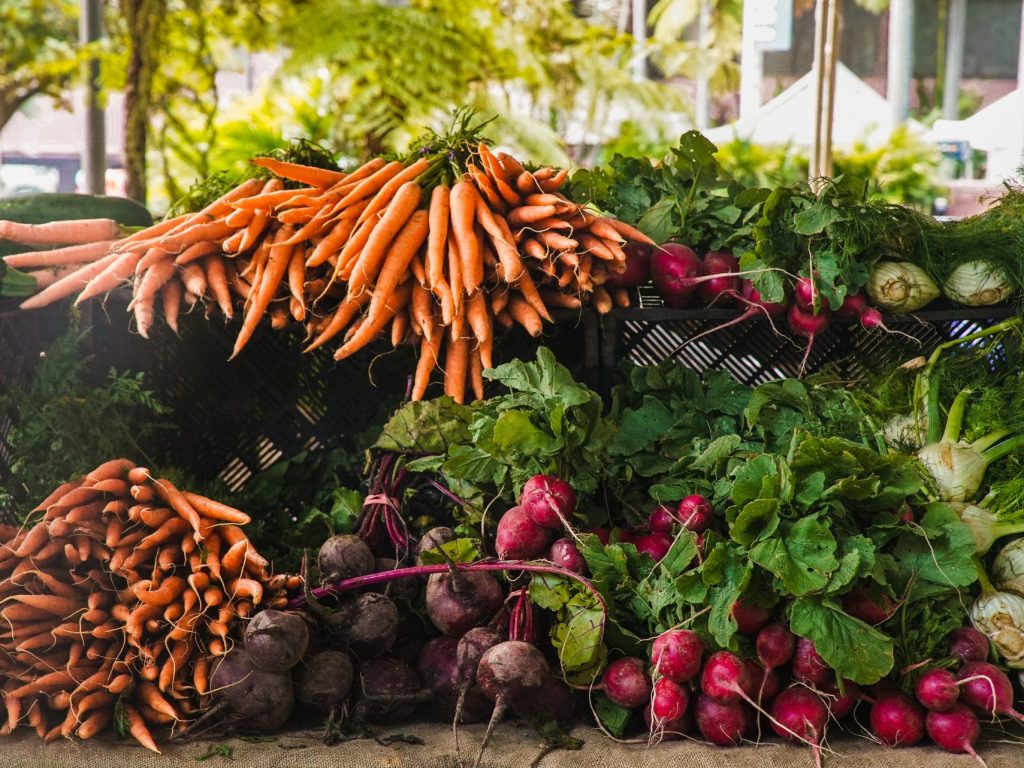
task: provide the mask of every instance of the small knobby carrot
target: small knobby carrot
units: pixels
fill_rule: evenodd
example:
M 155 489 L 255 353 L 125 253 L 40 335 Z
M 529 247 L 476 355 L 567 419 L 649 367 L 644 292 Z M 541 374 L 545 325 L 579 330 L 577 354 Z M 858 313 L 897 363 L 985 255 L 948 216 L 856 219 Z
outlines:
M 349 275 L 348 296 L 359 296 L 377 277 L 393 243 L 397 247 L 401 239 L 401 252 L 406 253 L 410 244 L 418 239 L 413 251 L 422 243 L 426 236 L 426 213 L 416 217 L 417 223 L 411 228 L 406 226 L 414 216 L 421 198 L 421 188 L 412 180 L 403 184 L 396 193 L 371 233 Z
M 480 252 L 480 245 L 474 227 L 479 196 L 471 183 L 463 180 L 456 183 L 452 188 L 450 196 L 450 217 L 452 232 L 460 255 L 462 271 L 462 283 L 467 294 L 472 295 L 480 286 L 483 280 L 483 263 Z
M 450 214 L 450 188 L 446 185 L 439 185 L 432 191 L 429 209 L 429 233 L 427 249 L 426 268 L 427 287 L 433 290 L 444 278 L 444 268 L 446 253 L 446 242 L 449 229 L 448 225 Z
M 178 321 L 183 291 L 181 282 L 175 279 L 173 279 L 166 284 L 161 292 L 161 300 L 164 318 L 166 325 L 176 334 L 179 332 Z
M 280 177 L 312 186 L 325 188 L 345 179 L 347 175 L 340 171 L 325 169 L 283 161 L 268 157 L 257 157 L 250 160 L 252 164 L 265 168 Z
M 564 183 L 568 177 L 568 169 L 563 168 L 546 179 L 538 179 L 540 188 L 545 192 L 553 192 L 559 189 Z
M 39 521 L 33 528 L 29 530 L 26 536 L 15 551 L 16 557 L 24 559 L 38 552 L 49 540 L 49 533 L 46 521 Z
M 413 326 L 417 335 L 432 339 L 434 331 L 433 304 L 431 293 L 418 283 L 413 283 L 411 298 L 412 317 L 414 321 Z
M 550 204 L 548 205 L 533 205 L 521 206 L 510 211 L 507 215 L 507 219 L 510 225 L 517 227 L 522 227 L 533 224 L 556 215 L 557 210 L 555 205 Z
M 564 236 L 556 232 L 548 231 L 537 233 L 535 236 L 543 245 L 554 250 L 561 251 L 570 251 L 576 249 L 579 245 L 578 241 Z
M 516 285 L 523 297 L 542 319 L 552 322 L 552 318 L 539 294 L 531 276 L 528 271 L 524 271 L 516 283 Z
M 190 525 L 188 521 L 181 517 L 174 517 L 169 519 L 159 528 L 139 542 L 139 550 L 145 551 L 165 542 L 170 539 L 183 534 L 190 529 Z
M 458 403 L 462 405 L 465 401 L 465 394 L 466 378 L 468 370 L 468 358 L 470 349 L 469 340 L 463 337 L 454 338 L 448 337 L 445 353 L 445 370 L 444 393 L 454 399 Z
M 539 293 L 545 305 L 555 308 L 568 309 L 578 309 L 582 306 L 582 302 L 578 296 L 563 293 L 553 289 L 541 289 Z
M 395 314 L 391 322 L 391 329 L 390 338 L 392 347 L 396 348 L 404 342 L 409 326 L 409 317 L 407 312 L 402 311 Z
M 383 329 L 396 313 L 407 305 L 411 296 L 411 281 L 407 281 L 396 289 L 386 301 L 375 322 L 363 322 L 355 333 L 336 351 L 334 356 L 335 360 L 344 359 L 362 348 L 376 337 Z

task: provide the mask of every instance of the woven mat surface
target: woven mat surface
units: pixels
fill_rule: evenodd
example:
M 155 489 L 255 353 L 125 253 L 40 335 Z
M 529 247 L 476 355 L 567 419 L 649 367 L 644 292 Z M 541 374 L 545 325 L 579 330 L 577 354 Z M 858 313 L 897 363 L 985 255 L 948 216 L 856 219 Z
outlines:
M 423 723 L 393 727 L 395 731 L 418 736 L 425 742 L 422 746 L 399 743 L 383 747 L 371 740 L 351 741 L 327 748 L 313 731 L 296 731 L 279 735 L 275 740 L 255 743 L 237 739 L 166 745 L 162 756 L 151 753 L 134 744 L 111 739 L 43 744 L 31 733 L 22 732 L 0 739 L 0 768 L 225 768 L 456 768 L 451 731 L 444 725 Z M 813 767 L 811 750 L 771 740 L 759 746 L 722 749 L 693 742 L 667 742 L 651 747 L 614 744 L 592 728 L 577 728 L 573 735 L 584 740 L 582 750 L 547 753 L 536 765 L 541 768 L 809 768 Z M 824 755 L 824 768 L 968 768 L 979 765 L 966 755 L 951 755 L 931 746 L 889 750 L 846 736 L 831 741 L 832 752 Z M 538 737 L 528 727 L 505 723 L 495 731 L 483 768 L 528 768 L 542 752 Z M 989 742 L 977 747 L 990 768 L 1021 768 L 1024 764 L 1024 746 Z M 459 732 L 464 758 L 473 756 L 483 734 L 483 726 L 466 726 Z M 221 744 L 231 745 L 231 758 L 216 755 L 197 763 L 196 757 Z

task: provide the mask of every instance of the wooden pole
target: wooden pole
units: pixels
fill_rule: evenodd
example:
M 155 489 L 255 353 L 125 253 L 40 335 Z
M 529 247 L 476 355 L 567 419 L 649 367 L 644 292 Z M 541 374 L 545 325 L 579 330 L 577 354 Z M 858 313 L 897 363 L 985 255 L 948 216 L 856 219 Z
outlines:
M 809 167 L 809 180 L 812 184 L 823 175 L 823 169 L 821 165 L 821 140 L 823 129 L 825 106 L 824 100 L 825 82 L 825 47 L 828 0 L 817 0 L 815 10 L 815 29 L 814 56 L 812 67 L 815 91 L 814 106 L 814 128 Z
M 814 131 L 809 172 L 809 180 L 814 187 L 821 179 L 832 176 L 832 132 L 834 120 L 836 71 L 839 57 L 841 18 L 841 0 L 818 0 L 816 7 L 815 24 L 815 55 L 813 67 L 815 99 Z
M 943 119 L 954 120 L 959 117 L 959 100 L 964 52 L 966 21 L 966 0 L 950 0 L 948 19 L 948 24 L 942 113 Z
M 84 62 L 85 98 L 85 122 L 81 163 L 84 176 L 83 190 L 89 194 L 100 195 L 105 194 L 106 151 L 105 118 L 104 111 L 99 102 L 100 86 L 100 72 L 98 59 L 93 57 Z M 86 45 L 98 41 L 102 34 L 102 0 L 81 0 L 80 9 L 79 39 L 81 44 Z
M 832 137 L 835 109 L 836 75 L 837 65 L 839 60 L 842 0 L 829 0 L 827 19 L 827 33 L 825 49 L 826 71 L 826 106 L 823 132 L 821 144 L 822 148 L 821 165 L 822 175 L 826 177 L 833 177 Z

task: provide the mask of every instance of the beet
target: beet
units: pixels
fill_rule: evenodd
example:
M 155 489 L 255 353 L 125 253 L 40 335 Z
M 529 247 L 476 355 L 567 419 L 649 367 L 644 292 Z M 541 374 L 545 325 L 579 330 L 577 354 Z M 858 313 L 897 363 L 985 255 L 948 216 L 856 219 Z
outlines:
M 368 592 L 344 604 L 341 610 L 343 621 L 341 627 L 342 637 L 352 651 L 363 656 L 378 656 L 390 650 L 395 643 L 399 624 L 399 612 L 392 600 L 380 593 Z
M 576 493 L 568 482 L 552 475 L 537 475 L 532 477 L 525 483 L 521 493 L 519 505 L 536 525 L 546 528 L 561 529 L 567 525 L 576 508 Z
M 694 678 L 700 671 L 703 649 L 703 643 L 697 634 L 688 630 L 667 630 L 654 640 L 651 648 L 652 666 L 657 674 L 671 679 L 679 683 L 684 683 Z
M 676 243 L 667 243 L 658 247 L 652 255 L 651 262 L 651 278 L 658 292 L 668 307 L 677 308 L 686 306 L 699 285 L 695 280 L 701 274 L 702 262 L 692 248 Z
M 290 717 L 294 704 L 294 689 L 290 675 L 283 672 L 270 672 L 254 666 L 247 651 L 236 649 L 216 660 L 211 671 L 210 684 L 216 704 L 206 715 L 227 713 L 221 720 L 222 724 L 234 731 L 242 733 L 265 733 L 279 729 Z
M 369 547 L 356 535 L 337 535 L 329 538 L 322 544 L 318 553 L 317 562 L 322 583 L 332 583 L 374 572 L 375 566 L 375 559 Z
M 669 551 L 673 542 L 673 538 L 668 534 L 657 532 L 647 534 L 638 536 L 635 541 L 635 545 L 638 552 L 648 555 L 655 563 L 659 562 Z
M 651 695 L 652 684 L 644 660 L 634 657 L 619 658 L 607 665 L 602 678 L 602 684 L 605 695 L 616 705 L 627 708 L 634 708 L 647 703 Z
M 586 562 L 573 540 L 568 538 L 561 538 L 552 543 L 549 552 L 548 557 L 553 563 L 576 573 L 585 574 L 587 570 Z
M 871 728 L 877 738 L 887 746 L 913 746 L 923 739 L 925 732 L 925 712 L 916 702 L 901 693 L 895 693 L 877 698 L 872 707 L 870 717 Z
M 511 508 L 503 514 L 498 523 L 495 547 L 500 559 L 522 560 L 540 556 L 547 548 L 551 530 L 536 524 L 523 507 L 517 506 Z
M 454 541 L 457 537 L 455 533 L 451 528 L 444 526 L 438 526 L 427 531 L 421 538 L 418 543 L 416 548 L 417 556 L 417 563 L 423 564 L 421 557 L 422 553 L 434 549 L 438 548 L 449 542 Z
M 305 658 L 300 667 L 300 672 L 296 692 L 297 699 L 301 702 L 325 711 L 330 711 L 344 704 L 352 687 L 354 676 L 352 663 L 346 654 L 336 651 L 324 651 Z
M 280 611 L 272 609 L 266 609 L 256 614 L 246 626 L 244 637 L 245 647 L 254 666 L 266 671 L 275 672 L 284 672 L 295 666 L 306 652 L 309 644 L 309 633 L 307 624 L 299 614 Z
M 458 689 L 458 696 L 453 716 L 459 715 L 459 722 L 472 722 L 485 719 L 491 712 L 493 707 L 490 701 L 476 683 L 476 674 L 480 660 L 486 651 L 501 642 L 501 638 L 494 629 L 487 627 L 478 627 L 470 630 L 459 639 L 456 650 L 456 682 Z
M 386 582 L 368 587 L 368 591 L 380 592 L 393 599 L 413 601 L 418 597 L 420 590 L 420 583 L 418 579 L 411 577 L 397 579 L 393 579 Z M 398 567 L 397 561 L 391 558 L 375 558 L 375 572 L 379 573 L 394 570 Z
M 703 694 L 696 696 L 695 711 L 695 720 L 698 728 L 705 739 L 716 745 L 725 747 L 738 745 L 751 730 L 755 722 L 754 711 L 743 702 L 722 702 Z
M 737 623 L 737 630 L 741 635 L 752 637 L 758 634 L 769 622 L 771 618 L 771 611 L 759 605 L 746 602 L 742 598 L 734 603 L 732 607 L 732 614 Z
M 812 641 L 798 636 L 791 666 L 793 678 L 815 688 L 821 688 L 835 681 L 833 672 L 817 652 Z
M 460 696 L 459 671 L 457 660 L 458 648 L 462 640 L 445 636 L 430 640 L 422 647 L 416 663 L 416 670 L 424 686 L 434 694 L 434 704 L 443 718 L 450 721 L 455 715 Z M 491 709 L 491 704 L 477 687 L 468 691 L 461 712 L 460 722 L 465 723 L 476 722 L 486 719 Z
M 625 271 L 620 273 L 610 272 L 606 279 L 606 283 L 613 286 L 625 288 L 635 287 L 646 284 L 651 278 L 651 263 L 654 247 L 648 244 L 636 242 L 629 242 L 621 247 L 626 256 Z
M 361 664 L 359 671 L 359 688 L 361 695 L 355 709 L 356 717 L 373 723 L 390 724 L 399 722 L 411 716 L 418 706 L 417 695 L 421 701 L 424 697 L 421 683 L 415 671 L 408 664 L 390 657 L 368 659 Z M 376 697 L 372 701 L 366 697 Z
M 432 574 L 429 578 L 426 589 L 426 607 L 429 618 L 442 633 L 454 637 L 460 637 L 473 628 L 487 623 L 502 606 L 504 597 L 500 584 L 489 572 L 459 572 L 455 578 L 449 573 Z

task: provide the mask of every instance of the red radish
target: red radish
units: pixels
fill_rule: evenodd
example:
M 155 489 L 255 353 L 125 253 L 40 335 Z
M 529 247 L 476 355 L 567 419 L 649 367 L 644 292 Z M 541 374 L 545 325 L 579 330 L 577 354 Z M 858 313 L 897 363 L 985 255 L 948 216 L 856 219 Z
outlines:
M 539 556 L 547 549 L 551 529 L 537 525 L 523 507 L 517 506 L 510 509 L 500 518 L 497 528 L 495 547 L 500 559 L 528 559 Z
M 728 651 L 718 651 L 708 658 L 702 671 L 700 684 L 702 692 L 708 696 L 724 702 L 738 701 L 750 697 L 746 692 L 752 689 L 753 685 L 748 668 L 739 657 Z
M 779 623 L 773 623 L 765 626 L 759 631 L 755 640 L 755 649 L 758 657 L 764 669 L 762 676 L 758 700 L 769 701 L 772 697 L 768 695 L 767 688 L 768 681 L 771 671 L 788 663 L 794 654 L 796 642 L 796 637 L 787 627 Z
M 711 526 L 714 516 L 714 511 L 711 505 L 704 496 L 697 494 L 686 497 L 679 502 L 676 512 L 676 516 L 685 529 L 701 534 Z
M 586 572 L 586 563 L 573 540 L 567 538 L 563 538 L 555 541 L 551 546 L 548 557 L 552 562 L 576 573 L 582 574 Z
M 604 528 L 593 528 L 588 531 L 596 536 L 602 545 L 603 546 L 608 545 L 610 537 L 609 530 Z
M 525 483 L 520 496 L 520 505 L 534 522 L 541 527 L 557 529 L 568 527 L 568 521 L 576 510 L 576 493 L 570 484 L 560 478 L 550 475 L 537 475 L 532 477 Z
M 637 535 L 630 531 L 620 528 L 614 528 L 612 531 L 612 536 L 618 543 L 635 543 L 637 539 Z
M 844 612 L 871 625 L 881 624 L 890 618 L 897 608 L 894 602 L 886 593 L 879 593 L 881 598 L 877 599 L 864 588 L 858 587 L 843 596 L 842 603 Z
M 753 285 L 752 281 L 745 279 L 742 282 L 741 291 L 742 297 L 750 304 L 756 306 L 759 312 L 763 312 L 770 316 L 774 316 L 781 315 L 788 308 L 788 300 L 785 299 L 780 302 L 769 302 L 764 300 L 759 292 Z
M 701 281 L 698 290 L 699 297 L 710 306 L 715 305 L 722 306 L 730 303 L 737 294 L 739 287 L 739 279 L 737 274 L 739 267 L 738 261 L 731 252 L 723 251 L 713 251 L 705 254 L 701 268 L 701 276 L 712 279 Z
M 794 678 L 812 687 L 819 688 L 834 682 L 834 676 L 832 671 L 817 652 L 812 641 L 802 637 L 797 637 L 795 651 L 792 660 L 792 673 Z
M 972 627 L 962 627 L 954 630 L 948 635 L 950 654 L 958 657 L 965 662 L 981 662 L 987 659 L 990 651 L 988 638 L 978 630 Z
M 904 504 L 899 513 L 899 520 L 901 523 L 908 524 L 916 522 L 913 508 L 908 504 Z
M 719 701 L 701 693 L 696 699 L 695 708 L 695 720 L 699 730 L 708 741 L 719 746 L 726 747 L 738 745 L 750 731 L 755 721 L 754 711 L 741 701 L 725 702 Z
M 847 295 L 839 308 L 835 310 L 836 316 L 842 320 L 855 321 L 860 319 L 867 308 L 867 298 L 863 292 L 856 293 Z
M 639 286 L 651 281 L 651 263 L 654 247 L 647 244 L 635 242 L 630 242 L 621 247 L 626 256 L 625 265 L 625 271 L 619 273 L 611 272 L 607 275 L 606 283 L 617 287 L 629 288 Z
M 831 717 L 838 721 L 844 718 L 851 713 L 856 705 L 864 697 L 857 684 L 849 680 L 843 679 L 843 693 L 839 691 L 838 687 L 830 686 L 820 691 L 825 697 L 825 702 L 828 707 Z
M 969 754 L 984 766 L 986 764 L 973 748 L 980 734 L 980 726 L 976 716 L 969 708 L 961 704 L 955 704 L 949 710 L 941 712 L 934 711 L 927 713 L 926 726 L 928 734 L 936 744 L 948 752 Z
M 927 671 L 919 679 L 915 688 L 915 694 L 919 702 L 927 709 L 934 712 L 941 712 L 949 710 L 958 702 L 960 694 L 956 676 L 947 669 L 936 668 Z
M 762 606 L 746 602 L 742 598 L 733 603 L 731 613 L 737 623 L 737 630 L 740 634 L 748 637 L 757 635 L 763 627 L 767 625 L 771 618 L 771 612 Z
M 801 309 L 798 305 L 793 304 L 786 315 L 791 329 L 794 333 L 807 339 L 807 346 L 799 368 L 799 377 L 803 375 L 814 341 L 830 325 L 831 313 L 827 306 L 821 306 L 817 315 Z
M 651 699 L 651 710 L 654 720 L 671 722 L 680 720 L 686 712 L 689 702 L 689 695 L 686 689 L 668 678 L 662 677 L 655 682 Z
M 793 291 L 794 304 L 801 309 L 808 312 L 812 311 L 818 294 L 817 288 L 811 278 L 807 277 L 800 277 L 795 284 Z
M 652 684 L 646 669 L 646 664 L 642 659 L 634 657 L 626 657 L 611 662 L 607 667 L 602 678 L 602 684 L 605 695 L 616 705 L 627 708 L 633 708 L 647 703 L 651 695 Z
M 1024 716 L 1013 708 L 1013 687 L 1007 675 L 988 662 L 968 662 L 956 673 L 961 689 L 961 700 L 973 708 L 994 718 L 998 715 L 1007 715 L 1024 722 Z
M 913 746 L 923 739 L 925 732 L 925 714 L 923 709 L 914 701 L 902 693 L 894 693 L 877 698 L 871 710 L 870 721 L 872 730 L 877 738 L 886 746 Z
M 788 302 L 769 302 L 762 300 L 760 293 L 754 288 L 752 282 L 743 278 L 740 282 L 741 289 L 738 295 L 733 289 L 728 295 L 746 307 L 743 313 L 728 322 L 713 326 L 702 332 L 690 337 L 676 348 L 676 352 L 706 336 L 736 325 L 740 324 L 753 317 L 765 316 L 774 329 L 773 317 L 780 315 L 786 310 Z
M 782 685 L 781 678 L 774 669 L 766 669 L 755 659 L 749 658 L 744 660 L 749 673 L 752 685 L 746 692 L 750 697 L 759 703 L 771 701 L 779 692 Z
M 663 504 L 658 504 L 649 516 L 648 527 L 651 532 L 670 534 L 675 523 L 677 522 L 671 509 L 667 506 Z
M 789 740 L 809 743 L 812 749 L 816 766 L 821 767 L 821 745 L 830 712 L 823 701 L 815 692 L 800 686 L 794 686 L 780 693 L 771 704 L 771 725 L 776 734 Z
M 684 683 L 694 678 L 700 671 L 703 649 L 703 644 L 699 636 L 690 630 L 675 629 L 664 632 L 654 640 L 651 650 L 652 664 L 656 674 L 670 679 L 678 683 Z
M 658 292 L 668 307 L 679 308 L 688 304 L 699 284 L 695 279 L 701 274 L 702 262 L 692 248 L 676 243 L 666 243 L 656 249 L 651 258 L 651 277 Z
M 644 717 L 645 725 L 651 737 L 657 740 L 672 740 L 681 738 L 689 732 L 692 724 L 692 720 L 690 708 L 686 709 L 681 717 L 676 720 L 670 721 L 661 720 L 656 722 L 652 717 L 650 703 L 644 708 Z
M 671 547 L 674 539 L 669 535 L 665 533 L 656 532 L 636 537 L 635 544 L 637 551 L 648 555 L 654 562 L 658 562 L 667 554 Z
M 867 330 L 881 329 L 886 332 L 891 332 L 889 328 L 885 325 L 881 312 L 874 308 L 866 308 L 861 314 L 859 320 L 862 327 Z

